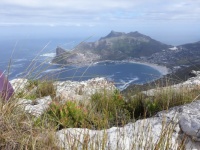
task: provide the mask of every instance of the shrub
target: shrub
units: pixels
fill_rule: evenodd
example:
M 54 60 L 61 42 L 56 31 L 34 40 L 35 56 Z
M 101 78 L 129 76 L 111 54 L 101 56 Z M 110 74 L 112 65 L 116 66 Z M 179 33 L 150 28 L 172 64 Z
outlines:
M 75 102 L 71 101 L 67 101 L 66 103 L 62 104 L 61 104 L 57 102 L 52 102 L 50 106 L 45 115 L 46 115 L 48 119 L 49 117 L 49 121 L 56 125 L 57 129 L 60 129 L 70 127 L 83 127 L 86 125 L 86 121 L 87 111 L 82 107 L 78 106 Z M 41 118 L 42 118 L 45 116 L 43 115 Z
M 42 81 L 44 82 L 40 82 L 37 87 L 36 94 L 38 97 L 42 97 L 50 95 L 51 97 L 55 97 L 56 93 L 56 91 L 53 84 L 53 81 Z
M 149 117 L 156 114 L 158 112 L 164 110 L 166 110 L 172 107 L 182 105 L 186 103 L 192 102 L 194 99 L 198 97 L 199 93 L 199 87 L 196 87 L 192 89 L 184 88 L 185 87 L 178 89 L 180 90 L 175 89 L 168 87 L 170 88 L 164 89 L 162 89 L 154 92 L 154 96 L 148 96 L 142 93 L 138 93 L 134 96 L 130 97 L 126 102 L 127 102 L 126 106 L 128 111 L 130 112 L 131 116 L 134 116 L 134 119 L 137 119 L 141 117 Z
M 53 81 L 47 81 L 43 80 L 45 81 L 37 80 L 28 80 L 28 83 L 23 91 L 21 91 L 16 94 L 15 93 L 16 98 L 21 98 L 30 99 L 32 100 L 46 96 L 49 96 L 50 95 L 53 99 L 56 95 L 56 90 L 53 84 Z
M 91 98 L 91 106 L 93 110 L 95 115 L 100 117 L 103 122 L 104 122 L 104 127 L 108 128 L 114 125 L 120 126 L 127 122 L 130 118 L 129 112 L 126 109 L 125 104 L 126 104 L 122 96 L 118 90 L 115 90 L 113 94 L 103 93 L 105 94 L 95 93 Z M 102 120 L 107 120 L 106 122 Z
M 33 125 L 33 122 L 34 118 L 22 110 L 21 107 L 17 107 L 18 105 L 15 100 L 5 103 L 1 103 L 0 101 L 0 149 L 3 150 L 8 150 L 29 149 L 38 149 L 42 150 L 51 149 L 57 150 L 61 149 L 57 146 L 57 141 L 55 137 L 55 131 L 51 128 L 43 128 L 43 126 L 41 126 L 37 127 Z

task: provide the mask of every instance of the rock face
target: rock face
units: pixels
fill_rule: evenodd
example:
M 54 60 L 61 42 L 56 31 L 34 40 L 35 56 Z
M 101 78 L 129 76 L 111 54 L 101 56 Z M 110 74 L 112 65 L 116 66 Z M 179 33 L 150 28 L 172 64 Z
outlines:
M 104 78 L 94 78 L 89 80 L 80 82 L 72 81 L 62 81 L 64 82 L 59 81 L 54 83 L 54 87 L 55 86 L 57 90 L 56 94 L 58 98 L 59 96 L 63 101 L 70 100 L 83 100 L 90 99 L 91 95 L 96 93 L 97 92 L 104 92 L 105 90 L 109 92 L 109 91 L 111 92 L 115 90 L 116 88 L 113 83 L 108 81 Z
M 164 145 L 160 147 L 164 147 L 170 139 L 169 149 L 177 149 L 180 144 L 185 140 L 185 149 L 200 149 L 200 144 L 199 140 L 200 138 L 199 134 L 200 124 L 200 100 L 199 100 L 189 104 L 172 108 L 168 111 L 159 112 L 155 117 L 150 118 L 136 121 L 135 123 L 130 123 L 122 127 L 113 127 L 109 129 L 105 130 L 94 130 L 75 128 L 71 128 L 60 130 L 56 134 L 60 142 L 60 145 L 67 150 L 72 148 L 74 144 L 77 145 L 79 149 L 83 149 L 83 147 L 87 147 L 90 149 L 104 149 L 108 150 L 123 149 L 127 150 L 134 149 L 155 149 L 158 143 L 160 142 Z M 171 132 L 166 132 L 168 128 Z M 159 140 L 162 135 L 163 139 Z

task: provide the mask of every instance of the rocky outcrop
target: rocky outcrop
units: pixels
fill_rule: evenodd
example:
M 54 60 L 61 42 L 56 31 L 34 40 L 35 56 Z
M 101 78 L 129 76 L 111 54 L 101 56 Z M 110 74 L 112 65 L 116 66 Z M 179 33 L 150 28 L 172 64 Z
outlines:
M 64 53 L 66 53 L 66 50 L 60 47 L 57 47 L 56 50 L 56 55 L 59 56 Z
M 40 99 L 32 100 L 23 99 L 19 99 L 17 104 L 25 110 L 26 112 L 31 114 L 37 117 L 38 117 L 43 114 L 45 110 L 49 107 L 49 105 L 52 101 L 51 97 L 49 96 L 45 97 L 44 97 Z
M 94 78 L 89 80 L 80 82 L 74 81 L 60 81 L 54 82 L 54 84 L 56 91 L 56 97 L 60 99 L 63 103 L 64 102 L 68 100 L 88 100 L 91 98 L 92 94 L 94 94 L 97 92 L 102 94 L 105 90 L 112 93 L 116 88 L 114 84 L 114 83 L 108 81 L 104 78 Z M 48 97 L 45 97 L 33 100 L 27 99 L 18 99 L 18 105 L 23 107 L 26 112 L 38 117 L 49 107 L 49 105 L 52 101 L 51 96 L 46 96 Z M 26 87 L 29 83 L 27 79 L 15 79 L 10 82 L 15 90 L 15 93 L 21 93 L 19 92 L 28 93 L 33 93 L 36 91 L 36 87 L 31 90 L 28 91 Z
M 181 145 L 186 149 L 200 149 L 199 135 L 200 123 L 200 100 L 199 100 L 189 104 L 172 108 L 168 111 L 164 111 L 159 113 L 154 117 L 146 119 L 136 121 L 135 123 L 130 123 L 122 127 L 113 127 L 109 129 L 105 130 L 94 130 L 75 128 L 71 128 L 60 130 L 56 134 L 60 142 L 60 145 L 67 150 L 72 148 L 75 144 L 79 149 L 83 149 L 83 147 L 87 147 L 90 149 L 104 149 L 109 150 L 122 149 L 126 150 L 135 149 L 155 149 L 158 144 L 162 144 L 162 149 L 167 143 L 170 149 L 177 149 L 183 142 L 185 146 Z
M 68 51 L 68 52 L 62 48 L 58 47 L 56 50 L 56 56 L 52 61 L 53 63 L 60 64 L 64 64 L 68 65 L 70 64 L 75 65 L 73 64 L 83 65 L 87 65 L 97 61 L 100 60 L 100 56 L 99 55 L 94 53 L 90 51 L 78 52 L 74 52 Z
M 23 78 L 16 78 L 18 79 L 14 79 L 10 81 L 11 84 L 16 94 L 16 92 L 24 91 L 26 88 L 24 87 L 28 84 L 28 80 Z
M 198 71 L 192 70 L 189 74 L 190 77 L 195 77 L 199 75 L 200 75 L 200 71 Z
M 78 82 L 76 81 L 58 81 L 54 83 L 54 87 L 55 86 L 57 90 L 56 94 L 58 98 L 59 96 L 63 101 L 70 100 L 83 100 L 90 99 L 91 95 L 97 93 L 95 92 L 101 93 L 99 92 L 104 92 L 105 90 L 109 92 L 116 90 L 114 83 L 108 81 L 104 78 L 95 78 L 85 81 Z

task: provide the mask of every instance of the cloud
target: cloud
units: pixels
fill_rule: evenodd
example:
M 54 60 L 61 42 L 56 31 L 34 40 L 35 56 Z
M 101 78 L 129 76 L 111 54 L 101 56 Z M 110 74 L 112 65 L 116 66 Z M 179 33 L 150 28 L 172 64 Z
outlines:
M 38 0 L 0 0 L 0 11 L 1 25 L 18 25 L 16 24 L 23 25 L 44 25 L 55 26 L 59 25 L 72 26 L 84 26 L 82 25 L 94 26 L 100 24 L 107 24 L 113 22 L 117 23 L 118 22 L 122 23 L 127 24 L 127 22 L 150 21 L 160 21 L 158 20 L 167 21 L 171 20 L 174 21 L 200 21 L 199 14 L 200 16 L 200 2 L 197 0 L 176 0 L 172 1 L 158 0 L 116 0 L 103 0 L 99 1 L 87 0 L 50 0 L 46 1 Z

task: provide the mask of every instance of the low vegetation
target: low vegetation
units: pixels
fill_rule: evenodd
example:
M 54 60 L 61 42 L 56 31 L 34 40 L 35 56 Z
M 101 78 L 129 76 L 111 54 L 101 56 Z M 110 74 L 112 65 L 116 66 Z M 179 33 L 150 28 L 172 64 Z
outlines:
M 106 129 L 115 126 L 122 126 L 130 122 L 133 122 L 138 119 L 154 116 L 159 111 L 165 110 L 171 107 L 180 105 L 191 102 L 199 96 L 199 87 L 197 86 L 193 88 L 183 88 L 176 90 L 173 88 L 159 88 L 160 90 L 155 91 L 153 96 L 146 95 L 140 91 L 133 96 L 127 96 L 132 94 L 127 94 L 125 97 L 117 90 L 112 93 L 105 91 L 102 93 L 96 93 L 92 95 L 90 100 L 74 101 L 69 100 L 64 102 L 55 95 L 56 90 L 54 89 L 53 82 L 47 81 L 29 81 L 25 89 L 32 92 L 20 94 L 18 93 L 7 103 L 1 101 L 0 106 L 0 149 L 62 149 L 57 146 L 57 142 L 54 133 L 58 130 L 65 128 L 77 128 L 100 129 Z M 25 112 L 18 106 L 17 101 L 18 98 L 33 99 L 44 97 L 50 94 L 53 100 L 49 107 L 43 115 L 37 118 Z M 156 146 L 158 148 L 163 141 L 160 139 Z M 170 131 L 168 130 L 164 132 L 170 133 Z
M 29 114 L 25 113 L 17 104 L 16 100 L 11 98 L 10 102 L 4 103 L 0 100 L 0 149 L 3 150 L 11 150 L 34 149 L 43 150 L 52 149 L 57 150 L 61 149 L 56 145 L 57 141 L 55 138 L 54 134 L 54 130 L 51 128 L 44 128 L 44 126 L 36 127 L 34 123 L 35 118 Z
M 22 90 L 14 95 L 16 96 L 14 97 L 18 98 L 22 98 L 34 100 L 34 99 L 41 98 L 45 96 L 51 96 L 53 99 L 56 95 L 56 89 L 54 85 L 53 86 L 53 81 L 45 80 L 28 80 L 28 82 L 25 87 L 24 90 Z

